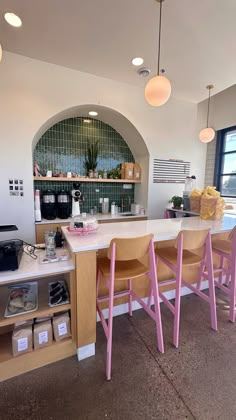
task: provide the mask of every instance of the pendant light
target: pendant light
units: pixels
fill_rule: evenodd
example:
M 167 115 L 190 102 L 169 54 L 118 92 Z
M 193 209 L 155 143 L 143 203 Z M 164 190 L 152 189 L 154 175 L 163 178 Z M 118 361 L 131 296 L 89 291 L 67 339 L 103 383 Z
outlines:
M 170 96 L 171 92 L 171 85 L 168 79 L 164 76 L 160 74 L 160 61 L 161 39 L 161 32 L 162 10 L 162 4 L 164 0 L 156 0 L 160 5 L 159 28 L 158 51 L 157 77 L 155 76 L 149 80 L 145 88 L 145 97 L 148 103 L 153 106 L 160 106 L 167 102 Z
M 213 85 L 209 85 L 205 87 L 209 90 L 208 102 L 207 117 L 207 124 L 206 128 L 201 130 L 199 134 L 199 138 L 201 142 L 206 143 L 207 143 L 213 140 L 215 136 L 215 132 L 213 128 L 209 127 L 209 120 L 210 102 L 210 92 L 214 87 Z

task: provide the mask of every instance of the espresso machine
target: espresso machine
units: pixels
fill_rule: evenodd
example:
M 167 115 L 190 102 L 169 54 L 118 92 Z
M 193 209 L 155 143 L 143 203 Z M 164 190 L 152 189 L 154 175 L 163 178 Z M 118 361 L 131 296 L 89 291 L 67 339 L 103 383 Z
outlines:
M 84 198 L 80 190 L 79 191 L 80 185 L 80 183 L 74 182 L 73 185 L 73 190 L 71 191 L 72 199 L 72 217 L 74 217 L 80 215 L 80 202 L 84 200 Z

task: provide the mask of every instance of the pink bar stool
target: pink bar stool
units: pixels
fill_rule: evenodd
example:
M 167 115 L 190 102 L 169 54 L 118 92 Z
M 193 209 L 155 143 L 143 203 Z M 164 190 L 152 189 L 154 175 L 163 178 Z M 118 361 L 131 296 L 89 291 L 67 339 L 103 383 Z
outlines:
M 153 235 L 149 234 L 141 237 L 131 238 L 117 238 L 112 240 L 108 250 L 107 257 L 98 258 L 97 267 L 98 265 L 97 284 L 97 309 L 106 336 L 107 342 L 106 374 L 107 380 L 111 379 L 112 340 L 113 320 L 113 303 L 114 299 L 125 296 L 129 297 L 128 305 L 129 307 L 129 315 L 132 316 L 132 299 L 135 299 L 151 317 L 156 322 L 157 346 L 160 352 L 164 354 L 164 349 L 159 297 L 156 270 L 155 254 L 153 242 Z M 154 297 L 154 303 L 155 311 L 152 311 L 148 305 L 144 303 L 142 299 L 132 290 L 132 280 L 144 275 L 149 278 Z M 99 283 L 102 276 L 105 279 L 109 290 L 109 296 L 103 297 L 98 297 Z M 128 280 L 128 290 L 114 293 L 114 283 L 120 280 Z M 100 306 L 100 302 L 109 301 L 109 315 L 107 324 Z M 148 255 L 149 264 L 146 266 L 138 260 Z
M 235 322 L 235 318 L 236 292 L 236 226 L 230 233 L 227 239 L 213 239 L 212 244 L 212 248 L 213 252 L 220 257 L 220 265 L 218 270 L 217 268 L 215 274 L 219 273 L 218 277 L 218 281 L 215 277 L 215 285 L 222 290 L 229 296 L 230 300 L 229 318 L 231 322 Z M 225 274 L 225 282 L 223 277 Z
M 209 230 L 202 230 L 198 231 L 194 230 L 184 230 L 179 232 L 175 244 L 175 246 L 156 249 L 157 263 L 160 261 L 170 268 L 174 273 L 174 279 L 162 282 L 159 283 L 159 289 L 165 285 L 174 284 L 176 288 L 175 301 L 175 305 L 171 304 L 161 291 L 159 291 L 160 297 L 170 310 L 174 316 L 174 328 L 173 345 L 177 348 L 179 344 L 180 307 L 181 299 L 181 287 L 186 286 L 191 290 L 210 304 L 211 322 L 212 329 L 217 330 L 216 304 L 215 299 L 215 294 L 213 270 L 211 239 Z M 183 269 L 186 267 L 192 268 L 196 267 L 199 268 L 199 272 L 197 282 L 197 288 L 188 282 L 183 277 Z M 202 277 L 207 277 L 209 282 L 209 297 L 200 291 L 200 284 Z M 202 250 L 202 255 L 193 252 L 201 248 Z

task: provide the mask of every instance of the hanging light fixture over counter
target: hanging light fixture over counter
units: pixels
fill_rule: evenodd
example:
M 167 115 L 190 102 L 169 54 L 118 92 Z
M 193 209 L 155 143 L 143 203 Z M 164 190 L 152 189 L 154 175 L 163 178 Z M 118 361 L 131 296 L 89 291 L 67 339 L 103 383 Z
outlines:
M 145 90 L 145 97 L 148 103 L 153 106 L 160 106 L 167 102 L 170 96 L 171 92 L 171 85 L 168 79 L 164 76 L 160 74 L 160 61 L 161 39 L 161 34 L 162 12 L 162 4 L 164 0 L 156 0 L 160 5 L 159 28 L 158 51 L 157 77 L 156 75 L 148 81 Z
M 213 85 L 209 85 L 205 87 L 209 90 L 208 102 L 207 117 L 207 121 L 206 128 L 202 129 L 199 134 L 199 138 L 201 142 L 206 143 L 207 143 L 213 140 L 215 136 L 215 132 L 213 128 L 209 127 L 209 121 L 210 103 L 210 92 L 214 87 Z

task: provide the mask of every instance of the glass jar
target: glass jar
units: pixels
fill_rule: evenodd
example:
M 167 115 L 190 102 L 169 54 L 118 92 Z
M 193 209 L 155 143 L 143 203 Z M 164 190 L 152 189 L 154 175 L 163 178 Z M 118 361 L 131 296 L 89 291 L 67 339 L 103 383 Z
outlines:
M 51 258 L 55 257 L 56 253 L 55 248 L 55 232 L 53 231 L 46 231 L 45 234 L 45 246 L 46 256 L 50 258 Z

